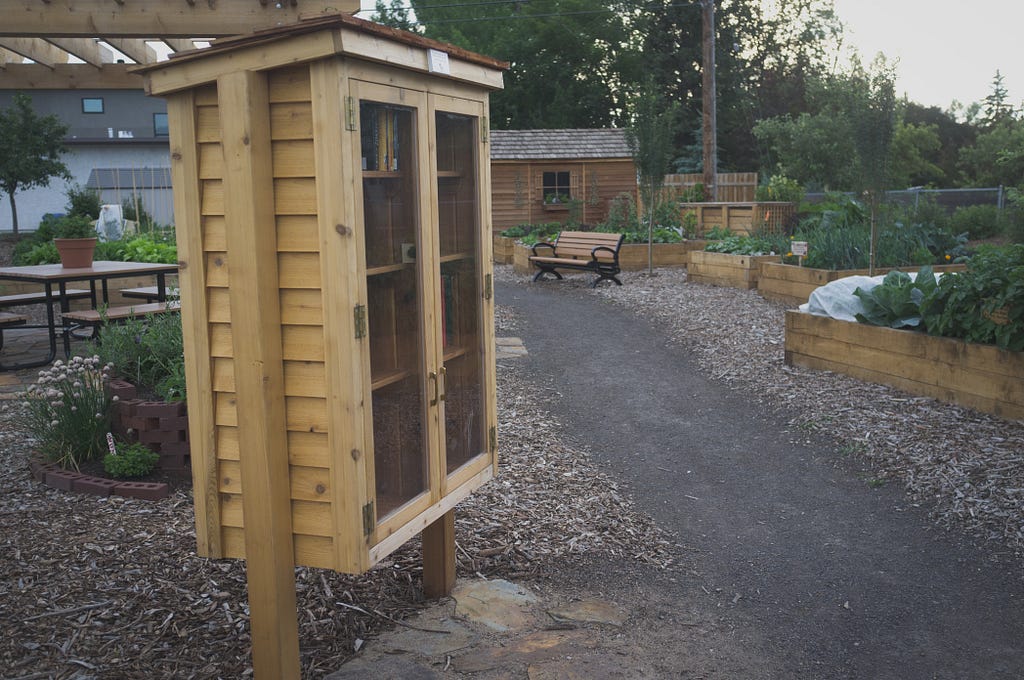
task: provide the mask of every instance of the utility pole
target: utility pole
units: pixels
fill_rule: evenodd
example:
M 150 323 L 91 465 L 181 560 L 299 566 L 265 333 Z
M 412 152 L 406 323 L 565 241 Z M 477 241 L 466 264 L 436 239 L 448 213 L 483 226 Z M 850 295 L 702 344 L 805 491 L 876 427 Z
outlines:
M 714 0 L 701 0 L 703 11 L 702 31 L 703 43 L 702 103 L 703 113 L 702 135 L 703 139 L 703 171 L 706 200 L 717 201 L 717 135 L 716 90 Z

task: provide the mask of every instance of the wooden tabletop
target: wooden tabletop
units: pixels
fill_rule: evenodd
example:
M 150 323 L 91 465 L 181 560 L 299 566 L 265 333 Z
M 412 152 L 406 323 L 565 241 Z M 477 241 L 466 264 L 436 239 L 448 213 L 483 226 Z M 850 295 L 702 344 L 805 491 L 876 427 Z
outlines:
M 16 266 L 0 267 L 0 279 L 7 280 L 34 281 L 42 282 L 51 281 L 57 282 L 90 279 L 115 278 L 123 276 L 168 273 L 175 273 L 179 269 L 177 264 L 111 261 L 94 261 L 91 267 L 83 268 L 65 268 L 59 264 L 51 264 L 27 266 Z

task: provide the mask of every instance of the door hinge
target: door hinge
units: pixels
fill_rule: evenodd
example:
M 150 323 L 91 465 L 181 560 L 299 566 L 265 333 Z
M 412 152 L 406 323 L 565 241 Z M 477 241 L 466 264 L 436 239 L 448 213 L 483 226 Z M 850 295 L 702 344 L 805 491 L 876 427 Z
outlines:
M 485 300 L 491 300 L 493 293 L 493 274 L 486 274 L 484 281 L 484 291 L 483 296 Z
M 345 126 L 346 130 L 351 131 L 357 130 L 356 107 L 354 97 L 348 95 L 345 99 Z
M 364 535 L 370 535 L 373 531 L 375 527 L 374 505 L 372 501 L 364 505 L 362 509 Z
M 489 430 L 489 440 L 490 452 L 492 455 L 496 453 L 497 447 L 497 442 L 496 427 L 492 426 Z
M 365 305 L 357 304 L 354 309 L 354 316 L 355 338 L 362 338 L 366 336 L 367 332 L 367 309 Z
M 489 139 L 489 127 L 488 118 L 485 116 L 481 118 L 481 143 L 488 143 Z

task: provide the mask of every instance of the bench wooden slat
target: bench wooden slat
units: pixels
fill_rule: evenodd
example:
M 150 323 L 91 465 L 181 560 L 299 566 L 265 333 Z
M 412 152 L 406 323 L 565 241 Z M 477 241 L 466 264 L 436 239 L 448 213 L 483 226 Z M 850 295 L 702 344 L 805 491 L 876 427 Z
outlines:
M 20 325 L 27 323 L 27 317 L 23 315 L 6 312 L 0 312 L 0 328 L 5 328 Z
M 122 296 L 128 298 L 138 298 L 148 300 L 156 300 L 159 296 L 158 285 L 133 288 L 126 288 L 119 291 Z M 166 286 L 164 287 L 165 297 L 178 295 L 178 289 Z
M 33 292 L 0 296 L 0 307 L 6 307 L 37 304 L 46 302 L 46 293 L 41 291 L 39 292 Z M 79 289 L 66 289 L 66 295 L 67 299 L 80 299 L 90 297 L 90 291 Z M 59 300 L 59 292 L 54 290 L 53 297 L 54 302 Z
M 157 302 L 141 304 L 109 307 L 102 311 L 98 310 L 85 310 L 68 312 L 61 315 L 64 319 L 76 322 L 82 325 L 98 325 L 108 321 L 112 322 L 133 317 L 138 318 L 149 314 L 176 313 L 181 309 L 177 303 Z

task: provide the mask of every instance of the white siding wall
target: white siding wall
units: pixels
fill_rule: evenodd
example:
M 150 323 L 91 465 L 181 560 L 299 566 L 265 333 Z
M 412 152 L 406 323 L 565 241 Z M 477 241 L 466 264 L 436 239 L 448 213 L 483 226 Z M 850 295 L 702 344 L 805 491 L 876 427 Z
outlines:
M 93 168 L 122 168 L 170 167 L 169 146 L 165 143 L 155 143 L 151 144 L 135 142 L 116 145 L 100 144 L 88 144 L 72 145 L 64 160 L 73 178 L 70 185 L 85 186 Z M 69 183 L 61 179 L 53 179 L 48 187 L 19 191 L 15 196 L 20 231 L 33 231 L 45 213 L 63 213 L 67 204 L 66 193 Z M 173 208 L 170 189 L 152 192 L 146 191 L 140 192 L 145 209 L 161 224 L 173 223 Z M 8 195 L 2 194 L 0 198 L 0 233 L 12 231 L 12 219 Z M 132 195 L 132 186 L 127 186 L 118 191 L 108 190 L 103 193 L 104 202 L 119 203 Z

